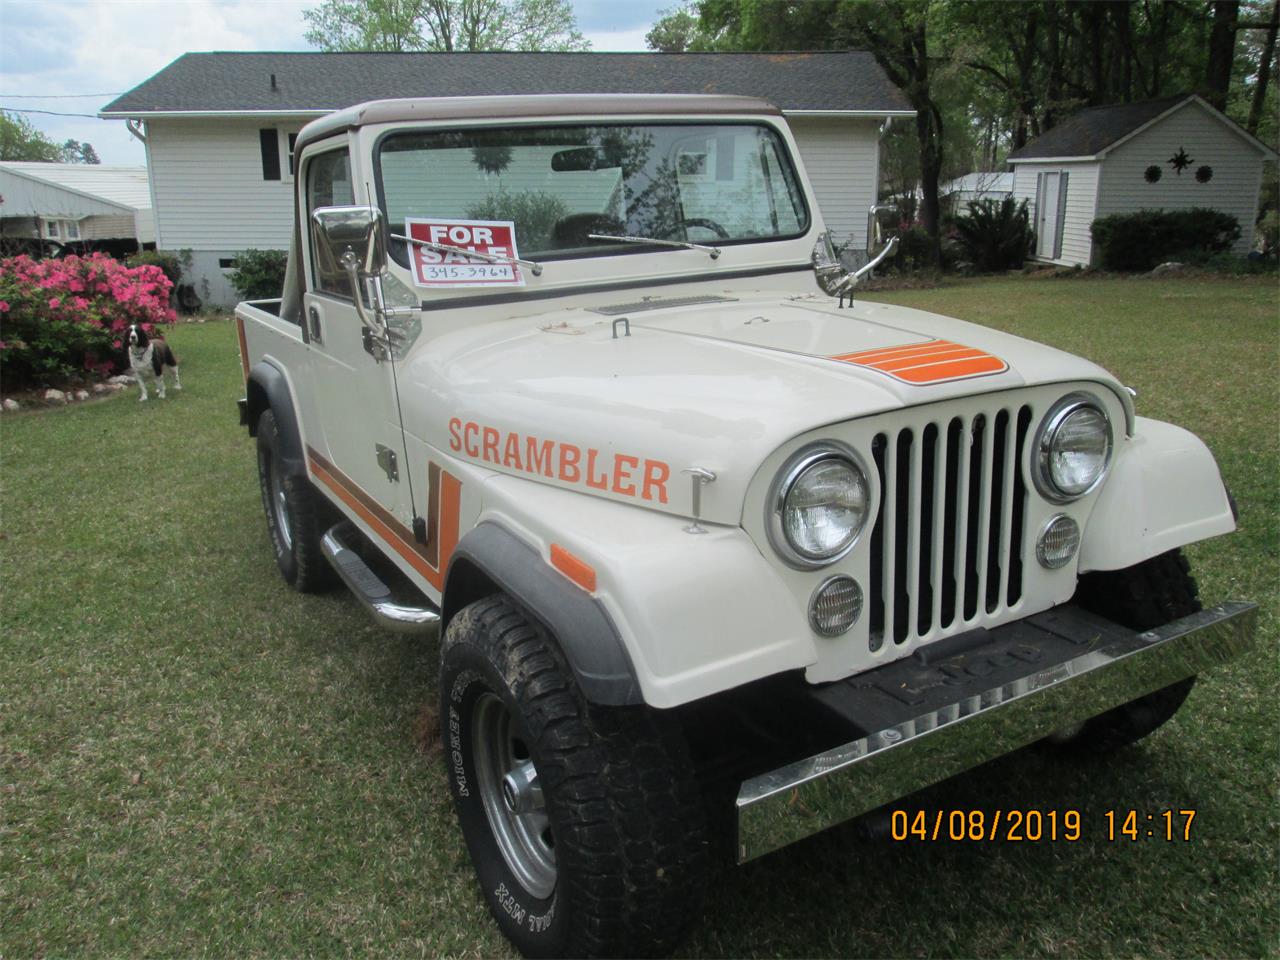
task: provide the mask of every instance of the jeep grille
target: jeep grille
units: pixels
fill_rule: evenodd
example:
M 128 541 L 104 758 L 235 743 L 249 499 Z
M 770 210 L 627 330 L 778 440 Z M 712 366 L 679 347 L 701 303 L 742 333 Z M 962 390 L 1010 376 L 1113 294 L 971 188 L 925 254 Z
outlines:
M 1031 406 L 1023 405 L 940 419 L 923 426 L 876 433 L 871 448 L 882 494 L 879 512 L 871 535 L 870 648 L 877 651 L 888 639 L 898 645 L 941 638 L 973 628 L 978 620 L 996 617 L 1022 597 L 1022 559 L 1024 554 L 1026 491 L 1020 466 L 1032 417 Z

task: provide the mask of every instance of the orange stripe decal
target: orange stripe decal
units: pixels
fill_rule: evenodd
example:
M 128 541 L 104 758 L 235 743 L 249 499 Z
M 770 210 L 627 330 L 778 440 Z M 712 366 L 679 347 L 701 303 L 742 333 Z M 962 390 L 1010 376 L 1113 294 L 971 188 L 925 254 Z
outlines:
M 558 544 L 552 544 L 550 550 L 550 558 L 552 565 L 570 580 L 588 592 L 595 592 L 597 583 L 595 571 L 591 566 Z
M 461 481 L 443 470 L 429 472 L 430 478 L 440 477 L 439 488 L 432 486 L 428 491 L 429 501 L 439 497 L 438 543 L 432 544 L 438 551 L 438 562 L 433 564 L 429 558 L 433 552 L 414 541 L 412 532 L 375 501 L 353 481 L 312 448 L 307 447 L 308 465 L 313 475 L 355 513 L 372 531 L 381 540 L 438 590 L 443 590 L 444 576 L 459 537 Z
M 442 574 L 446 571 L 459 538 L 459 530 L 461 482 L 458 478 L 442 470 L 439 548 L 439 568 Z
M 832 356 L 832 360 L 849 363 L 886 374 L 902 382 L 917 385 L 932 384 L 1003 372 L 1009 368 L 1003 360 L 982 350 L 945 340 L 930 340 L 921 343 L 893 346 L 855 353 Z
M 871 363 L 876 361 L 914 354 L 923 350 L 934 350 L 942 348 L 959 346 L 949 341 L 935 340 L 927 340 L 917 343 L 881 348 L 841 355 L 834 358 L 849 362 L 862 363 Z
M 987 355 L 980 355 L 976 357 L 956 360 L 898 371 L 892 375 L 913 384 L 934 383 L 1002 372 L 1007 368 L 1004 362 L 999 358 Z
M 868 365 L 884 372 L 893 372 L 939 362 L 986 356 L 982 351 L 960 347 L 954 347 L 927 353 L 921 353 L 878 362 Z
M 243 377 L 244 381 L 247 383 L 250 371 L 249 358 L 247 347 L 244 318 L 238 315 L 235 318 Z

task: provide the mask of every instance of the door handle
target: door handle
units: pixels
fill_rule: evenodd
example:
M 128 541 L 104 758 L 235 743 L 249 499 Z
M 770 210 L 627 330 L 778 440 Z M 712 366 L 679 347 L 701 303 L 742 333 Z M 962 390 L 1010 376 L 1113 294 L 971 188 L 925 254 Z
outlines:
M 310 339 L 318 343 L 322 343 L 321 329 L 320 324 L 320 312 L 316 306 L 312 305 L 308 310 Z

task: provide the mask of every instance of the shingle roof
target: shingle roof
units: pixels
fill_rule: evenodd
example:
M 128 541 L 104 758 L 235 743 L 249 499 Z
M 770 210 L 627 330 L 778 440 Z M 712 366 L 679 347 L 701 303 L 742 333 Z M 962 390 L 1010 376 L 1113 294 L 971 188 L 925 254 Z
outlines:
M 1023 160 L 1045 157 L 1091 157 L 1190 97 L 1187 93 L 1159 99 L 1083 109 L 1008 156 L 1008 160 Z
M 265 112 L 328 111 L 375 99 L 413 97 L 595 93 L 708 93 L 755 96 L 788 111 L 852 111 L 872 113 L 913 113 L 904 95 L 889 82 L 868 51 L 844 52 L 685 54 L 627 53 L 408 53 L 222 52 L 186 54 L 102 109 L 102 115 L 141 117 L 168 112 Z

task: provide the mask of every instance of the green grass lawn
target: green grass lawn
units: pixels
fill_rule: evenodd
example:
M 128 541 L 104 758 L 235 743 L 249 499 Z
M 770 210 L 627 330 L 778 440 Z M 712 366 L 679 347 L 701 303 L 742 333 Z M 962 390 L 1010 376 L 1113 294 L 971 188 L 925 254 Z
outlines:
M 234 330 L 226 321 L 177 327 L 170 338 L 183 362 L 185 392 L 139 405 L 132 391 L 98 403 L 0 418 L 0 956 L 85 954 L 279 956 L 306 954 L 509 956 L 480 900 L 451 808 L 441 761 L 418 748 L 419 707 L 434 700 L 436 645 L 380 634 L 350 596 L 298 597 L 277 578 L 266 539 L 250 442 L 234 418 L 240 378 Z M 928 807 L 1082 810 L 1086 836 L 1081 842 L 967 845 L 874 843 L 838 829 L 717 877 L 708 888 L 705 919 L 685 948 L 690 956 L 1274 956 L 1280 953 L 1280 668 L 1277 657 L 1280 484 L 1280 302 L 1274 282 L 1000 279 L 873 296 L 1010 330 L 1094 358 L 1138 390 L 1139 413 L 1184 424 L 1209 442 L 1242 509 L 1242 532 L 1190 550 L 1206 601 L 1241 597 L 1262 603 L 1259 644 L 1249 657 L 1204 679 L 1174 722 L 1147 741 L 1102 763 L 1069 762 L 1028 750 L 938 787 L 918 799 Z M 1102 836 L 1105 810 L 1196 809 L 1191 842 L 1109 842 Z

